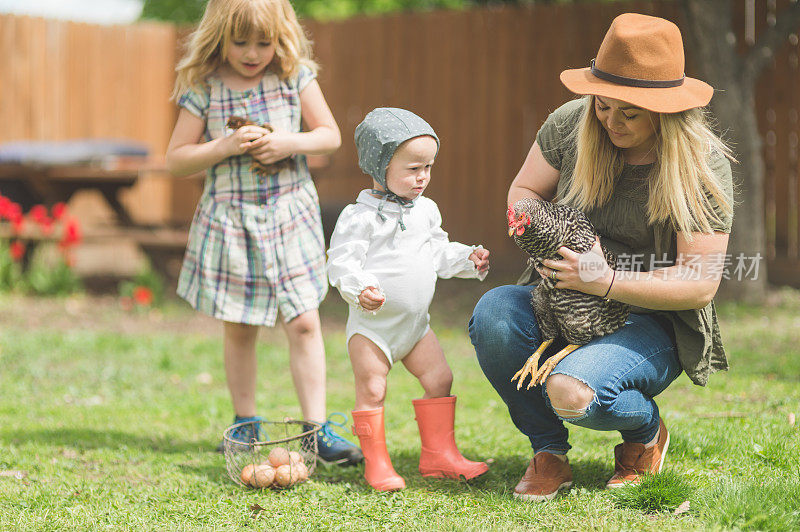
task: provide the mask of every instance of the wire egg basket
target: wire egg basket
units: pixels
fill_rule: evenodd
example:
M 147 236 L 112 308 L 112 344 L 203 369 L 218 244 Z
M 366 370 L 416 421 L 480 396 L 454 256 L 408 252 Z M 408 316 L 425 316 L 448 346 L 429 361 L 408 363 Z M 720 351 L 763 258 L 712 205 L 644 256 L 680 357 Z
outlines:
M 234 482 L 247 488 L 262 489 L 266 488 L 285 489 L 306 481 L 316 469 L 317 449 L 317 432 L 323 427 L 318 423 L 301 420 L 286 419 L 281 421 L 258 420 L 239 423 L 230 426 L 223 432 L 223 446 L 227 473 Z

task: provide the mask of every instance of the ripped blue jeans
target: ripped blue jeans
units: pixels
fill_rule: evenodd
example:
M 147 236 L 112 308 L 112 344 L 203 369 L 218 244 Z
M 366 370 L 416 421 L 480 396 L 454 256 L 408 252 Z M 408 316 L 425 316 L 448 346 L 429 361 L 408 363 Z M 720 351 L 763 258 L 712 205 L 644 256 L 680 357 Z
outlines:
M 659 410 L 653 398 L 664 390 L 682 372 L 668 319 L 650 314 L 631 314 L 625 326 L 614 333 L 594 340 L 576 350 L 557 364 L 551 374 L 563 374 L 574 378 L 588 386 L 595 394 L 585 412 L 569 418 L 558 416 L 550 404 L 545 385 L 526 390 L 528 378 L 520 391 L 511 379 L 541 343 L 541 335 L 530 301 L 531 286 L 507 285 L 487 291 L 476 306 L 468 328 L 482 371 L 507 405 L 513 424 L 529 438 L 534 452 L 545 451 L 564 455 L 570 448 L 565 422 L 596 430 L 618 430 L 626 442 L 646 443 L 654 438 L 658 430 Z M 540 364 L 567 344 L 562 340 L 556 340 L 541 357 Z

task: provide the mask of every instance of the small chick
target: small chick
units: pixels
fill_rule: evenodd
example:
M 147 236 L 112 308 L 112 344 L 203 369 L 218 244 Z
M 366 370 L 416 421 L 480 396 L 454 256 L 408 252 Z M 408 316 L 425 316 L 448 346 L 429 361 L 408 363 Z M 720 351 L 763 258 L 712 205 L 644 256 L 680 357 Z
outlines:
M 295 161 L 292 157 L 288 157 L 279 161 L 266 165 L 254 159 L 251 165 L 251 169 L 257 174 L 265 177 L 279 172 L 284 169 L 294 169 L 296 165 Z M 235 130 L 247 125 L 255 125 L 266 129 L 270 132 L 274 132 L 274 128 L 269 124 L 258 124 L 248 119 L 236 116 L 231 116 L 227 122 L 227 127 Z

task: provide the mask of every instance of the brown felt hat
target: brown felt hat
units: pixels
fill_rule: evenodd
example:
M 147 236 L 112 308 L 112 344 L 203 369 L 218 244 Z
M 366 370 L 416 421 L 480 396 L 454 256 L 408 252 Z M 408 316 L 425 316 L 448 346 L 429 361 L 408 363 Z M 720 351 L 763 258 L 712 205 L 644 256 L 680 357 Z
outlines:
M 673 113 L 707 105 L 713 94 L 713 88 L 705 82 L 684 76 L 685 60 L 681 32 L 675 24 L 665 19 L 633 13 L 618 15 L 613 21 L 601 44 L 596 57 L 588 68 L 564 70 L 560 76 L 562 83 L 571 91 L 577 94 L 601 96 L 621 100 L 654 112 Z

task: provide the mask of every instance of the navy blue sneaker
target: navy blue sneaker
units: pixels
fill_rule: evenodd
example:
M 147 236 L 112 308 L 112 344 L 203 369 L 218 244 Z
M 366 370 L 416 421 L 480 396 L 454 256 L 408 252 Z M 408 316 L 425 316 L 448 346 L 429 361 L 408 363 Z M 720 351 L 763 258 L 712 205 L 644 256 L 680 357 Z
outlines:
M 243 449 L 254 440 L 257 441 L 262 441 L 261 421 L 265 421 L 260 416 L 245 417 L 241 417 L 237 415 L 234 419 L 233 426 L 242 423 L 247 423 L 236 428 L 230 432 L 229 437 L 236 444 L 241 443 Z M 223 453 L 225 448 L 225 439 L 223 439 L 215 450 L 219 453 Z
M 347 416 L 341 413 L 332 413 L 316 434 L 317 444 L 317 454 L 318 458 L 327 463 L 335 463 L 342 466 L 349 466 L 361 463 L 364 459 L 363 454 L 359 448 L 334 432 L 333 426 L 344 428 L 347 421 Z M 343 417 L 343 423 L 333 421 L 332 418 L 337 415 Z

